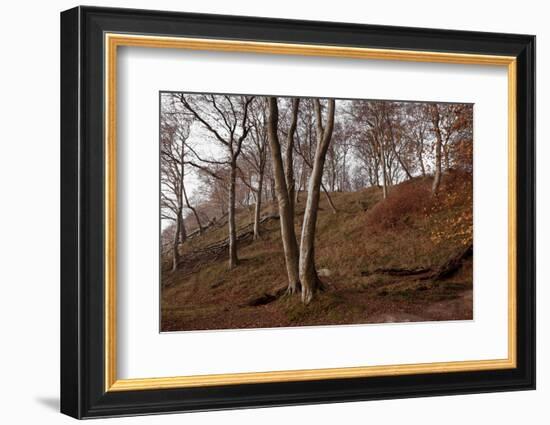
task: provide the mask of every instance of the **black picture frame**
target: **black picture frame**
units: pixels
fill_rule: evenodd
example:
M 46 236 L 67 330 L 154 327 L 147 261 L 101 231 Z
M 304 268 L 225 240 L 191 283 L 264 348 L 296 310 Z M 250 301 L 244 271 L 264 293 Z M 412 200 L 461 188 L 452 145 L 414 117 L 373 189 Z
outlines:
M 489 33 L 275 19 L 88 7 L 77 7 L 61 13 L 61 413 L 80 418 L 305 404 L 535 389 L 535 37 L 528 35 Z M 441 52 L 516 56 L 517 63 L 517 367 L 512 369 L 288 382 L 111 392 L 105 392 L 104 291 L 104 181 L 105 173 L 103 137 L 104 133 L 104 32 L 131 33 L 240 40 L 255 40 L 280 43 L 296 43 Z

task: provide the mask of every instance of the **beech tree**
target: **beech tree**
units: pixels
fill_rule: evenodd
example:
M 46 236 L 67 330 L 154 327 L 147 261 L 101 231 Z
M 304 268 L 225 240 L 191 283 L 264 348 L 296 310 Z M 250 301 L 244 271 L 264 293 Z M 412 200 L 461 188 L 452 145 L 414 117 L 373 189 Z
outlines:
M 303 185 L 306 186 L 306 181 L 305 177 L 309 176 L 312 172 L 315 153 L 317 142 L 317 136 L 315 128 L 316 124 L 315 109 L 315 99 L 307 98 L 302 103 L 301 113 L 302 119 L 299 128 L 295 135 L 296 139 L 295 147 L 295 151 L 300 157 L 304 166 L 302 169 L 300 187 Z M 321 178 L 321 188 L 325 195 L 333 213 L 337 212 L 336 207 Z
M 241 152 L 243 144 L 250 130 L 251 125 L 248 119 L 249 109 L 253 96 L 203 95 L 197 95 L 175 94 L 183 106 L 225 151 L 225 158 L 220 160 L 201 157 L 196 150 L 189 149 L 199 162 L 188 161 L 191 165 L 211 174 L 219 179 L 219 175 L 211 171 L 204 164 L 220 165 L 229 167 L 228 196 L 228 210 L 229 256 L 228 265 L 230 269 L 235 267 L 238 263 L 235 212 L 236 179 L 237 175 L 237 160 Z
M 427 152 L 429 145 L 429 138 L 430 122 L 422 104 L 416 103 L 408 103 L 403 106 L 405 115 L 404 136 L 415 153 L 416 159 L 416 168 L 424 178 L 427 174 L 427 168 L 425 163 Z
M 435 151 L 435 166 L 434 177 L 432 187 L 432 194 L 437 194 L 441 181 L 441 177 L 442 171 L 441 167 L 442 161 L 442 150 L 443 138 L 440 126 L 441 117 L 440 116 L 439 109 L 437 104 L 432 104 L 428 106 L 431 118 L 434 133 L 436 138 Z
M 411 144 L 409 144 L 407 139 L 403 137 L 403 129 L 404 125 L 403 118 L 403 108 L 401 103 L 389 102 L 384 102 L 382 105 L 382 109 L 385 119 L 385 134 L 394 157 L 409 180 L 413 178 L 412 174 L 414 166 L 412 165 L 411 150 Z
M 300 287 L 298 254 L 299 255 L 294 226 L 294 216 L 292 205 L 291 196 L 287 184 L 278 134 L 278 126 L 279 114 L 277 98 L 269 96 L 268 101 L 269 109 L 268 122 L 268 133 L 274 178 L 278 204 L 280 220 L 280 227 L 288 279 L 288 287 L 287 292 L 292 294 L 298 291 Z M 293 115 L 297 114 L 298 102 L 293 104 Z
M 256 240 L 260 237 L 260 224 L 265 171 L 266 171 L 268 139 L 267 141 L 267 109 L 265 99 L 260 98 L 256 100 L 251 108 L 250 118 L 252 127 L 250 134 L 251 143 L 243 147 L 242 152 L 241 179 L 246 186 L 253 192 L 255 200 L 253 230 L 253 239 Z
M 346 198 L 333 193 L 340 191 L 360 190 L 370 186 L 379 187 L 383 199 L 389 196 L 392 185 L 421 176 L 433 176 L 432 191 L 435 195 L 440 190 L 442 177 L 452 169 L 460 168 L 462 172 L 472 172 L 473 138 L 472 105 L 434 103 L 294 98 L 258 97 L 235 95 L 183 94 L 164 95 L 161 104 L 161 219 L 170 221 L 170 226 L 163 226 L 163 248 L 169 241 L 173 271 L 178 267 L 180 246 L 187 239 L 206 231 L 217 222 L 219 227 L 227 223 L 228 239 L 215 244 L 222 252 L 229 251 L 228 266 L 233 269 L 238 263 L 237 243 L 253 235 L 253 241 L 261 236 L 262 206 L 269 203 L 279 212 L 281 237 L 288 281 L 287 294 L 300 293 L 302 301 L 308 305 L 323 286 L 315 266 L 315 243 L 317 218 L 320 213 L 319 204 L 322 190 L 333 213 L 338 213 L 333 200 Z M 254 231 L 247 229 L 237 235 L 236 213 L 245 218 L 248 212 Z M 298 209 L 300 213 L 304 209 L 300 237 L 298 241 L 295 225 Z M 300 195 L 307 197 L 299 206 Z M 196 221 L 197 231 L 192 229 Z
M 197 230 L 199 234 L 203 234 L 203 225 L 198 212 L 196 208 L 190 203 L 189 199 L 185 185 L 182 186 L 183 195 L 185 202 L 186 207 L 191 211 L 195 219 L 197 226 Z
M 357 101 L 351 103 L 351 114 L 358 122 L 361 127 L 360 132 L 362 135 L 359 141 L 371 145 L 365 147 L 362 153 L 376 158 L 374 162 L 375 169 L 370 172 L 376 173 L 376 177 L 377 185 L 381 186 L 383 199 L 386 199 L 388 194 L 388 188 L 391 184 L 391 176 L 392 172 L 391 159 L 391 153 L 388 147 L 386 131 L 387 127 L 387 122 L 386 113 L 381 102 L 367 101 Z
M 332 139 L 327 153 L 327 157 L 325 169 L 326 181 L 326 186 L 331 193 L 337 191 L 346 191 L 350 189 L 349 184 L 349 178 L 350 154 L 352 146 L 353 130 L 351 123 L 345 120 L 341 116 L 339 121 L 335 121 Z
M 161 208 L 162 218 L 166 220 L 170 220 L 175 222 L 175 226 L 172 249 L 173 254 L 172 263 L 172 270 L 174 271 L 178 268 L 179 260 L 179 245 L 187 240 L 187 234 L 183 214 L 185 185 L 184 187 L 185 142 L 189 136 L 190 126 L 190 122 L 185 117 L 178 119 L 177 115 L 172 115 L 165 113 L 161 115 L 160 131 L 161 157 L 161 184 L 165 190 L 161 190 Z
M 426 106 L 432 126 L 432 131 L 435 136 L 435 165 L 434 178 L 432 188 L 432 193 L 437 195 L 440 185 L 443 171 L 442 162 L 446 170 L 450 169 L 451 165 L 453 148 L 459 143 L 464 140 L 472 141 L 472 117 L 471 113 L 472 109 L 469 105 L 459 104 L 445 104 L 433 103 Z
M 452 159 L 450 161 L 450 166 L 469 172 L 473 172 L 473 109 L 470 105 L 461 104 L 455 105 L 456 119 L 454 125 L 456 132 L 453 143 L 449 150 L 449 155 Z
M 316 225 L 320 194 L 320 189 L 325 161 L 327 152 L 331 139 L 334 125 L 335 107 L 335 99 L 328 100 L 328 106 L 326 122 L 327 123 L 323 124 L 321 105 L 319 99 L 314 99 L 314 105 L 316 120 L 317 145 L 311 175 L 309 182 L 307 198 L 303 221 L 301 239 L 299 263 L 299 276 L 302 287 L 302 300 L 306 305 L 312 300 L 315 294 L 321 287 L 321 283 L 317 274 L 315 263 L 315 249 L 314 251 Z
M 300 100 L 298 97 L 292 99 L 292 105 L 290 125 L 288 129 L 285 156 L 285 178 L 288 191 L 288 195 L 290 207 L 290 212 L 293 218 L 294 217 L 295 203 L 295 191 L 296 193 L 294 174 L 294 160 L 293 156 L 294 148 L 295 134 L 297 126 Z
M 361 184 L 360 187 L 371 186 L 380 186 L 380 157 L 376 148 L 372 133 L 363 131 L 363 124 L 359 125 L 355 122 L 352 142 L 356 157 L 359 163 L 357 170 L 365 171 L 364 172 L 368 178 L 368 184 Z

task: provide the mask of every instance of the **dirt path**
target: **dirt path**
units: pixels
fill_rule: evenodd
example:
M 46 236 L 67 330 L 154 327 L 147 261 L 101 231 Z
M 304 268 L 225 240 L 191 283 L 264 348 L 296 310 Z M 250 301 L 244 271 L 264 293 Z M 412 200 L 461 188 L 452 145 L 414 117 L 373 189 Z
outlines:
M 369 323 L 389 323 L 410 322 L 455 320 L 458 318 L 473 318 L 473 290 L 467 290 L 460 293 L 458 297 L 451 300 L 433 302 L 424 308 L 422 313 L 397 312 L 387 313 L 382 313 L 369 317 Z
M 425 311 L 428 318 L 434 317 L 441 318 L 438 320 L 452 320 L 452 318 L 461 317 L 473 317 L 473 290 L 467 290 L 459 294 L 459 297 L 451 300 L 435 302 L 427 307 Z

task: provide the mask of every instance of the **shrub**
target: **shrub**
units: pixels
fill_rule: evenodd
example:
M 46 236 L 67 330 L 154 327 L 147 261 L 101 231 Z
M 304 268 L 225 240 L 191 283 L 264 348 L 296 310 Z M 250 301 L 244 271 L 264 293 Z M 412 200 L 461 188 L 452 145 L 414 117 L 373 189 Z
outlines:
M 370 212 L 368 219 L 368 223 L 373 229 L 380 228 L 392 228 L 411 224 L 411 218 L 416 215 L 419 215 L 431 209 L 433 201 L 430 191 L 430 183 L 426 178 L 420 182 L 418 178 L 409 182 L 404 183 L 394 188 L 390 188 L 388 196 L 384 201 L 378 202 Z

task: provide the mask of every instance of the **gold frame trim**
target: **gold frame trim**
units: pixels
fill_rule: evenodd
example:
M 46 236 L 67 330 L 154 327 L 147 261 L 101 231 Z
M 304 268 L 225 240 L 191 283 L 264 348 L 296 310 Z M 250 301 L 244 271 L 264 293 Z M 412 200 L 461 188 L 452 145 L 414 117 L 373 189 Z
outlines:
M 318 45 L 169 37 L 105 33 L 105 41 L 105 180 L 105 380 L 105 391 L 126 391 L 259 383 L 399 375 L 504 369 L 515 368 L 517 364 L 516 341 L 517 322 L 516 275 L 517 232 L 516 189 L 516 57 L 504 56 L 347 47 Z M 396 60 L 400 61 L 502 66 L 507 67 L 508 81 L 508 357 L 504 359 L 373 366 L 299 370 L 184 376 L 157 378 L 117 379 L 116 364 L 116 152 L 117 49 L 122 46 L 218 51 L 334 57 L 379 60 Z

